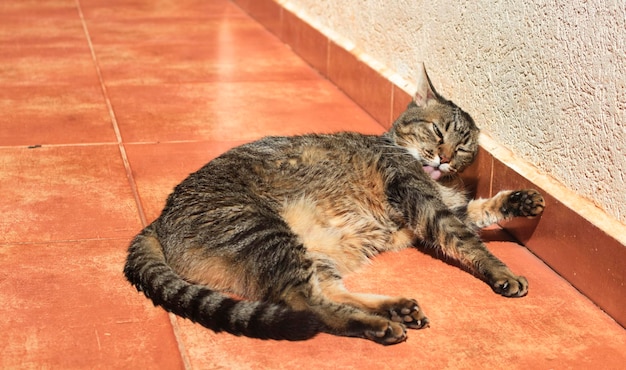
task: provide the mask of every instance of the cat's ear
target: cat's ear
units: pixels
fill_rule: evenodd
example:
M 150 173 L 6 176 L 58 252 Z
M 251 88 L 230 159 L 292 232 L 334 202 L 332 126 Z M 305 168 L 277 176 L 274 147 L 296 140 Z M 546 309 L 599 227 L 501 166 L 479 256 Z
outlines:
M 416 92 L 414 96 L 414 102 L 418 107 L 422 107 L 426 106 L 431 102 L 440 98 L 434 89 L 426 72 L 425 68 L 424 63 L 419 63 L 418 68 L 417 84 L 417 88 Z

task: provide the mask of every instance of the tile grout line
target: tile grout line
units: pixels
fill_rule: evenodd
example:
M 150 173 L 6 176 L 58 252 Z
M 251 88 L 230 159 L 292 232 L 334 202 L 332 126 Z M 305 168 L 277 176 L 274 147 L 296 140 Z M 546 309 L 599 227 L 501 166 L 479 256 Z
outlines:
M 78 243 L 86 241 L 108 241 L 123 240 L 127 241 L 129 237 L 123 237 L 121 236 L 119 237 L 90 238 L 68 239 L 63 239 L 47 240 L 39 241 L 35 240 L 29 241 L 6 241 L 0 242 L 0 246 L 18 245 L 23 246 L 47 244 L 45 245 L 68 243 Z
M 75 0 L 76 5 L 79 16 L 87 41 L 100 85 L 111 121 L 116 138 L 118 146 L 123 162 L 127 178 L 137 206 L 140 219 L 144 227 L 147 226 L 147 222 L 145 214 L 131 168 L 121 135 L 116 117 L 104 81 L 97 59 L 90 35 L 86 24 L 79 0 Z
M 83 30 L 85 34 L 92 58 L 100 84 L 107 108 L 116 137 L 118 146 L 124 165 L 128 181 L 136 203 L 140 219 L 144 227 L 147 226 L 147 222 L 144 209 L 142 205 L 138 190 L 130 165 L 119 127 L 98 62 L 93 45 L 85 20 L 79 0 L 75 0 L 75 2 Z M 185 370 L 192 369 L 191 363 L 185 346 L 183 342 L 178 324 L 172 316 L 173 315 L 168 313 L 170 323 L 181 359 Z

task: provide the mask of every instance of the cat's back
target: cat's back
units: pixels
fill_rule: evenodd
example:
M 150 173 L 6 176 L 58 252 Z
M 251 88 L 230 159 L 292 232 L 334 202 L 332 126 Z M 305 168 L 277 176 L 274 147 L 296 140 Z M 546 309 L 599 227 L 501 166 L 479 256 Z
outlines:
M 174 193 L 185 193 L 208 196 L 213 192 L 233 191 L 270 196 L 274 190 L 286 190 L 292 187 L 318 187 L 322 179 L 336 179 L 357 174 L 361 167 L 370 165 L 377 161 L 384 146 L 382 137 L 345 132 L 345 133 L 318 135 L 314 134 L 289 137 L 267 137 L 232 149 L 211 161 L 199 170 L 191 175 L 177 187 Z
M 297 197 L 301 194 L 321 195 L 331 189 L 338 190 L 346 183 L 356 181 L 358 177 L 370 177 L 382 150 L 385 146 L 383 137 L 346 132 L 334 134 L 315 134 L 287 137 L 268 137 L 233 148 L 212 160 L 178 184 L 168 198 L 162 217 L 174 214 L 178 217 L 193 212 L 198 213 L 202 209 L 237 206 L 247 203 L 256 203 L 274 201 Z

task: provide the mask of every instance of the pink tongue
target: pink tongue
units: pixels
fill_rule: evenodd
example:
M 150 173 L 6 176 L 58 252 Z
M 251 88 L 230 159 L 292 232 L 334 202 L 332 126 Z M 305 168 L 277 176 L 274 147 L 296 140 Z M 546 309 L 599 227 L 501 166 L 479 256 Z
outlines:
M 441 177 L 442 172 L 438 170 L 431 166 L 423 166 L 423 170 L 428 174 L 429 174 L 432 179 L 437 180 Z

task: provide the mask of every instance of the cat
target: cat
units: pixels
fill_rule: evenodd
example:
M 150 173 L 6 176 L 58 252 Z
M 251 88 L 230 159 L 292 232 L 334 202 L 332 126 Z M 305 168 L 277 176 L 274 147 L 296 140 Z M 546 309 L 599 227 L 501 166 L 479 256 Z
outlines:
M 211 161 L 179 184 L 169 196 L 160 216 L 136 236 L 130 245 L 124 271 L 126 278 L 157 305 L 215 331 L 264 339 L 306 340 L 321 332 L 344 336 L 365 338 L 385 345 L 399 343 L 407 339 L 407 329 L 420 329 L 430 325 L 415 299 L 348 292 L 342 282 L 342 276 L 358 268 L 379 253 L 411 247 L 417 241 L 436 248 L 483 278 L 495 292 L 508 297 L 524 296 L 528 289 L 527 279 L 512 273 L 505 264 L 490 253 L 477 234 L 480 228 L 517 216 L 536 217 L 544 209 L 544 200 L 536 190 L 503 191 L 488 199 L 467 200 L 463 191 L 445 185 L 446 179 L 454 176 L 472 163 L 478 149 L 479 130 L 468 114 L 436 92 L 421 63 L 417 89 L 412 101 L 387 132 L 380 136 L 346 132 L 331 134 L 312 134 L 289 137 L 268 137 L 234 148 Z

